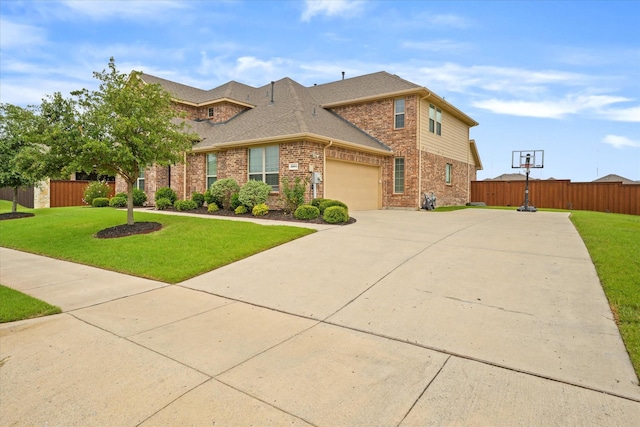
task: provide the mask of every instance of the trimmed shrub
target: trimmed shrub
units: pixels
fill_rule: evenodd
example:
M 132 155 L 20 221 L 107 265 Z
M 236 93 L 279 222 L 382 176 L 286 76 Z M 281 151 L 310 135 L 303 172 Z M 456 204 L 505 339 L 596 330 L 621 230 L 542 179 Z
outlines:
M 246 214 L 248 212 L 247 207 L 243 205 L 239 205 L 239 206 L 235 208 L 234 212 L 238 215 L 242 214 Z
M 318 208 L 314 206 L 310 205 L 301 205 L 296 209 L 293 216 L 297 219 L 305 220 L 309 220 L 317 218 L 320 216 L 320 212 Z
M 252 209 L 254 206 L 265 203 L 271 191 L 271 186 L 262 181 L 250 180 L 243 185 L 238 194 L 238 200 L 249 209 Z
M 201 193 L 197 192 L 193 192 L 191 198 L 191 200 L 195 202 L 198 208 L 203 206 L 205 201 L 204 195 Z
M 323 220 L 328 223 L 333 224 L 342 223 L 346 223 L 349 218 L 347 210 L 341 206 L 328 206 L 324 212 L 323 216 Z
M 240 202 L 238 193 L 232 195 L 231 200 L 230 210 L 236 211 L 234 210 L 243 204 Z
M 109 199 L 105 197 L 96 197 L 98 198 L 94 198 L 91 205 L 94 207 L 104 207 L 109 206 Z
M 209 189 L 207 189 L 203 195 L 205 202 L 209 205 L 213 203 L 214 203 L 214 199 Z
M 318 207 L 319 207 L 320 213 L 324 214 L 323 213 L 328 207 L 337 206 L 343 207 L 348 213 L 348 209 L 347 205 L 340 201 L 336 200 L 328 200 L 326 199 L 320 203 Z
M 127 193 L 123 192 L 121 192 L 117 193 L 114 197 L 119 197 L 127 199 L 128 197 Z
M 109 206 L 111 207 L 118 208 L 122 208 L 127 206 L 127 198 L 121 196 L 117 196 L 112 198 L 109 200 Z
M 311 201 L 311 205 L 319 208 L 320 204 L 325 201 L 330 199 L 320 198 L 315 198 Z
M 147 201 L 147 197 L 146 193 L 142 190 L 134 187 L 133 192 L 133 205 L 136 206 L 143 206 L 146 201 Z
M 253 207 L 252 211 L 252 215 L 258 217 L 256 216 L 261 216 L 265 215 L 269 212 L 269 208 L 266 204 L 262 203 L 263 204 L 258 204 Z
M 89 183 L 85 188 L 83 194 L 83 200 L 86 204 L 94 206 L 92 203 L 95 198 L 109 198 L 110 189 L 109 185 L 102 181 L 95 181 Z
M 226 178 L 218 180 L 212 184 L 210 188 L 210 192 L 214 202 L 220 205 L 226 210 L 232 209 L 232 196 L 240 191 L 240 187 L 235 179 L 231 178 Z
M 162 198 L 166 198 L 170 200 L 173 205 L 177 200 L 177 195 L 175 191 L 169 187 L 162 187 L 157 190 L 155 194 L 154 200 L 157 202 L 158 200 Z
M 160 198 L 158 199 L 157 199 L 155 204 L 157 210 L 164 210 L 168 208 L 173 206 L 173 204 L 169 198 Z
M 285 209 L 286 212 L 293 212 L 300 206 L 304 204 L 305 193 L 308 180 L 296 177 L 292 186 L 290 184 L 288 177 L 283 177 L 281 187 L 284 199 Z
M 207 207 L 207 211 L 210 213 L 218 211 L 219 209 L 218 205 L 214 203 L 209 203 Z
M 192 200 L 178 200 L 174 202 L 174 208 L 179 211 L 182 211 L 193 210 L 197 208 L 197 204 Z

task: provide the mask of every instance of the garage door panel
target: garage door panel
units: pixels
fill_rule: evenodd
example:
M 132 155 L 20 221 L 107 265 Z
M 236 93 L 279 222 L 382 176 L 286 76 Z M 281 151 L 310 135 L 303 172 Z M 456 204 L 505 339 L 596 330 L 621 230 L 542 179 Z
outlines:
M 332 160 L 327 160 L 326 164 L 325 179 L 325 198 L 340 200 L 347 204 L 351 211 L 381 209 L 380 171 L 380 167 L 376 166 Z

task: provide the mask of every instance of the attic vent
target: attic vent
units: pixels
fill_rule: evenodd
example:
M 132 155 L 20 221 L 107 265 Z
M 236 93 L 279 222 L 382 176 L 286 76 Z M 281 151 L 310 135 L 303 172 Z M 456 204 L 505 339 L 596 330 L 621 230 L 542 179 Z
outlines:
M 346 79 L 345 78 L 345 71 L 342 71 L 342 80 Z
M 274 86 L 275 82 L 273 81 L 271 81 L 271 99 L 270 101 L 272 105 L 274 102 Z

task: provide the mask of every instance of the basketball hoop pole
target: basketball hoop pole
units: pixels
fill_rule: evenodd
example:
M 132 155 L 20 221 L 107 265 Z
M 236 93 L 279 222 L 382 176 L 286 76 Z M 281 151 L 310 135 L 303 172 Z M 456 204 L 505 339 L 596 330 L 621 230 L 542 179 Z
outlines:
M 516 211 L 527 212 L 535 212 L 538 210 L 533 206 L 529 206 L 529 176 L 531 164 L 531 159 L 530 154 L 526 154 L 526 162 L 524 166 L 526 169 L 525 197 L 524 205 L 519 207 Z

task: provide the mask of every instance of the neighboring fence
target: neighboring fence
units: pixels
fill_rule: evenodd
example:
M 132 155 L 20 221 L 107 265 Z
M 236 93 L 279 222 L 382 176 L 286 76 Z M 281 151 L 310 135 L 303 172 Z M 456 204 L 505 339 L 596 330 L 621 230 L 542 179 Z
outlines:
M 50 207 L 80 206 L 83 205 L 83 195 L 85 187 L 92 181 L 77 180 L 73 181 L 57 180 L 50 180 Z M 113 197 L 115 194 L 115 182 L 107 182 L 111 189 L 109 197 Z
M 551 208 L 585 210 L 640 215 L 640 184 L 624 184 L 617 182 L 597 182 L 573 183 L 569 180 L 529 180 L 529 199 L 531 204 L 539 208 Z M 483 202 L 490 206 L 519 206 L 523 204 L 525 191 L 525 181 L 471 181 L 471 202 Z
M 19 205 L 29 208 L 34 208 L 34 187 L 28 188 L 19 188 L 17 200 Z M 0 189 L 0 199 L 3 200 L 13 201 L 13 188 L 5 187 Z

